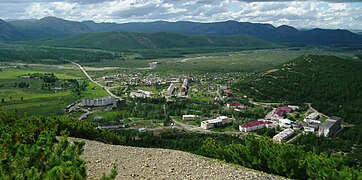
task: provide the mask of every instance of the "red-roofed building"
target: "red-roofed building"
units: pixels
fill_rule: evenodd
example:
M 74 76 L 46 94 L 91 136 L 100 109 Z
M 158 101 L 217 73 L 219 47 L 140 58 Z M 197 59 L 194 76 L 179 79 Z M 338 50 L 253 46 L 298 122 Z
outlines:
M 273 117 L 278 118 L 276 119 L 283 118 L 284 118 L 285 115 L 292 112 L 293 110 L 292 108 L 288 107 L 281 107 L 276 109 L 275 109 L 273 113 Z
M 238 102 L 230 102 L 232 103 L 228 103 L 225 105 L 229 108 L 234 109 L 241 109 L 239 110 L 244 109 L 246 108 L 246 106 Z
M 233 93 L 231 90 L 225 89 L 223 92 L 229 95 L 232 95 Z
M 260 129 L 267 127 L 268 129 L 268 127 L 272 127 L 272 122 L 269 121 L 259 120 L 257 121 L 256 121 L 244 124 L 239 126 L 239 130 L 242 132 L 248 132 Z

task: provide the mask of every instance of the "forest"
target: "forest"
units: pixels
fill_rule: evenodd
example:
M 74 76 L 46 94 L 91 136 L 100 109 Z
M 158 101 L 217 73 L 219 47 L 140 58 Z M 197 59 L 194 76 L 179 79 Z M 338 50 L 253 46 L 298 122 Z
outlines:
M 42 47 L 22 45 L 10 44 L 0 44 L 0 62 L 24 62 L 28 63 L 51 64 L 61 64 L 68 63 L 64 61 L 64 59 L 82 62 L 98 62 L 102 60 L 111 60 L 116 59 L 123 60 L 123 56 L 117 53 L 113 53 L 101 51 L 93 50 L 72 49 L 49 47 Z
M 362 149 L 362 125 L 362 84 L 356 82 L 362 82 L 362 62 L 358 60 L 351 60 L 343 59 L 333 56 L 305 55 L 284 64 L 271 72 L 261 73 L 250 77 L 238 83 L 234 87 L 237 92 L 254 98 L 258 101 L 277 102 L 281 102 L 304 105 L 306 103 L 311 103 L 314 108 L 323 113 L 330 116 L 338 116 L 342 117 L 345 128 L 335 137 L 331 138 L 323 138 L 310 135 L 300 136 L 295 143 L 299 145 L 304 145 L 305 150 L 314 150 L 328 154 L 346 154 L 345 163 L 357 167 L 362 167 L 362 159 L 361 155 Z

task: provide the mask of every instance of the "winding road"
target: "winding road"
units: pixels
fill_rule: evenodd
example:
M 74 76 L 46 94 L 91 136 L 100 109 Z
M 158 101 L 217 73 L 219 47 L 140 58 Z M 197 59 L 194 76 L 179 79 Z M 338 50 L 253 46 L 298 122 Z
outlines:
M 102 85 L 96 81 L 92 79 L 86 71 L 84 67 L 83 67 L 79 64 L 75 62 L 68 60 L 67 61 L 79 67 L 88 79 L 95 84 L 99 86 L 106 91 L 109 95 L 114 97 L 118 99 L 122 99 L 122 98 L 116 95 L 111 92 L 109 87 L 106 87 Z

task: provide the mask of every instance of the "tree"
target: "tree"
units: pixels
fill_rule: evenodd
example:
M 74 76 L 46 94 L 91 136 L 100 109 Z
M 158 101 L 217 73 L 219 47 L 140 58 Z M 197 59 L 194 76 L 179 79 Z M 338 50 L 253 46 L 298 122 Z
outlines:
M 4 103 L 5 103 L 5 99 L 3 97 L 1 102 Z

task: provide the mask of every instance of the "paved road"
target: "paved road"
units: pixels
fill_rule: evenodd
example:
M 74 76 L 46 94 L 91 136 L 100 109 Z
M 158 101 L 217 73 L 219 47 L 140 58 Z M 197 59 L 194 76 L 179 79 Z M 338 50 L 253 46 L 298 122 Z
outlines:
M 79 64 L 75 62 L 68 60 L 67 61 L 79 67 L 88 79 L 92 82 L 99 86 L 103 89 L 110 95 L 118 99 L 123 99 L 121 98 L 120 97 L 116 95 L 111 92 L 109 87 L 106 87 L 102 85 L 96 81 L 91 78 L 84 68 L 85 67 L 83 67 Z

